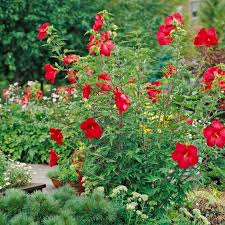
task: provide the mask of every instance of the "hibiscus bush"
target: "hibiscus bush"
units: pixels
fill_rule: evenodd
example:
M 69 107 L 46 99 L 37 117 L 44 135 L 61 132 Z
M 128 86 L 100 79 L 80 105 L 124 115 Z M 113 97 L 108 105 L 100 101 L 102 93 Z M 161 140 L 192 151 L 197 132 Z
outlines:
M 54 166 L 57 162 L 62 165 L 65 161 L 77 164 L 75 171 L 79 176 L 79 180 L 88 191 L 97 186 L 104 186 L 107 193 L 116 186 L 123 185 L 129 189 L 149 196 L 149 209 L 147 216 L 153 217 L 159 215 L 170 207 L 182 203 L 186 192 L 199 182 L 204 182 L 204 173 L 208 173 L 210 162 L 214 159 L 222 157 L 225 140 L 225 130 L 222 115 L 224 107 L 223 100 L 225 66 L 221 64 L 208 68 L 203 67 L 208 52 L 213 51 L 220 40 L 214 28 L 204 28 L 193 38 L 193 42 L 187 42 L 190 38 L 183 19 L 179 13 L 174 13 L 166 17 L 156 34 L 156 38 L 160 46 L 169 45 L 173 48 L 173 56 L 171 60 L 161 73 L 162 79 L 149 83 L 147 79 L 152 58 L 152 51 L 138 35 L 132 38 L 132 45 L 124 45 L 116 42 L 117 31 L 108 12 L 104 11 L 97 14 L 92 29 L 88 32 L 90 39 L 87 45 L 90 55 L 80 57 L 72 51 L 64 48 L 64 44 L 57 34 L 56 30 L 49 22 L 40 26 L 38 36 L 50 49 L 57 62 L 44 65 L 46 79 L 53 85 L 60 72 L 65 75 L 68 85 L 59 89 L 64 91 L 64 96 L 61 100 L 56 97 L 54 110 L 49 110 L 53 103 L 43 102 L 42 119 L 47 115 L 54 119 L 46 123 L 42 134 L 45 138 L 51 136 L 52 141 L 43 142 L 43 151 L 47 152 L 50 147 L 50 165 Z M 206 55 L 194 73 L 190 71 L 182 54 L 185 48 L 192 45 L 205 50 Z M 24 110 L 28 110 L 32 106 L 31 95 L 25 91 L 25 99 Z
M 207 172 L 209 163 L 213 159 L 221 156 L 225 141 L 225 128 L 221 118 L 221 106 L 220 102 L 223 98 L 225 69 L 223 64 L 208 68 L 203 68 L 204 59 L 194 74 L 189 70 L 182 55 L 183 49 L 191 45 L 211 51 L 218 43 L 219 39 L 214 28 L 200 30 L 198 34 L 193 38 L 193 42 L 188 42 L 188 32 L 181 14 L 175 12 L 166 18 L 156 34 L 159 45 L 163 48 L 165 44 L 174 47 L 174 58 L 164 69 L 162 79 L 150 83 L 146 81 L 146 72 L 151 61 L 151 50 L 137 37 L 132 47 L 125 47 L 116 42 L 116 31 L 109 14 L 104 10 L 96 15 L 93 27 L 89 32 L 90 40 L 87 46 L 90 54 L 81 58 L 65 49 L 54 28 L 49 24 L 42 25 L 39 30 L 39 37 L 46 40 L 47 44 L 58 61 L 53 65 L 45 65 L 45 78 L 53 84 L 59 71 L 63 72 L 73 88 L 77 90 L 76 107 L 73 108 L 72 117 L 76 119 L 72 125 L 66 126 L 61 130 L 56 127 L 50 127 L 51 138 L 58 144 L 54 151 L 53 163 L 50 165 L 55 165 L 58 159 L 64 159 L 70 156 L 74 158 L 74 152 L 77 161 L 82 162 L 78 172 L 84 176 L 83 181 L 86 189 L 91 189 L 95 186 L 104 186 L 107 191 L 116 186 L 121 184 L 131 189 L 150 196 L 152 206 L 149 214 L 158 215 L 172 205 L 181 204 L 186 193 L 195 184 L 204 180 L 203 174 Z M 70 146 L 70 152 L 60 152 L 60 148 L 65 145 Z M 77 131 L 73 137 L 68 137 L 71 130 Z M 73 82 L 69 79 L 73 73 Z

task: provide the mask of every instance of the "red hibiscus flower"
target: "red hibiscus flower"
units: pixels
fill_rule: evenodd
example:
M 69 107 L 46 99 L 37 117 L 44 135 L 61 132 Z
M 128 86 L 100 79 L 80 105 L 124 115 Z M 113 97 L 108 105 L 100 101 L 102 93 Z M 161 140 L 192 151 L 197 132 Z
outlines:
M 114 48 L 114 43 L 110 40 L 110 33 L 109 31 L 105 31 L 100 34 L 100 40 L 96 40 L 94 36 L 90 36 L 89 43 L 87 45 L 88 51 L 89 49 L 90 54 L 96 54 L 99 50 L 100 54 L 104 55 L 108 57 L 111 55 L 111 52 Z
M 217 120 L 213 120 L 215 121 L 212 121 L 210 126 L 207 126 L 207 127 L 203 129 L 203 134 L 206 140 L 208 146 L 212 147 L 216 145 L 217 147 L 222 148 L 225 144 L 225 128 L 223 124 L 219 121 Z
M 192 145 L 188 145 L 180 143 L 178 143 L 176 144 L 176 148 L 173 152 L 172 155 L 172 159 L 175 161 L 177 161 L 179 168 L 187 168 L 193 166 L 198 163 L 198 150 L 196 146 Z
M 107 57 L 110 56 L 111 52 L 114 49 L 114 45 L 112 41 L 108 39 L 110 39 L 110 32 L 108 31 L 106 31 L 102 33 L 101 32 L 100 37 L 101 37 L 103 41 L 101 41 L 100 48 L 100 54 L 107 56 Z
M 102 80 L 111 81 L 111 77 L 106 73 L 103 73 L 98 76 L 98 80 Z
M 165 68 L 164 75 L 166 77 L 171 76 L 175 74 L 177 70 L 175 66 L 173 65 L 169 65 Z
M 56 75 L 58 71 L 54 67 L 49 64 L 47 64 L 44 66 L 45 72 L 45 79 L 48 80 L 53 84 L 54 84 Z
M 106 83 L 96 83 L 96 86 L 101 87 L 99 88 L 103 91 L 108 91 L 112 89 L 112 86 Z
M 37 36 L 40 40 L 41 41 L 43 41 L 41 40 L 47 36 L 48 26 L 49 28 L 49 23 L 45 23 L 41 25 L 38 29 L 39 32 Z
M 159 31 L 156 34 L 156 35 L 158 42 L 161 46 L 164 45 L 168 45 L 172 43 L 173 41 L 173 40 L 171 36 L 171 32 L 175 30 L 174 29 L 173 25 L 163 25 L 159 27 Z
M 128 110 L 130 106 L 131 102 L 127 95 L 126 95 L 117 87 L 114 91 L 114 98 L 116 105 L 116 106 L 118 110 L 120 115 L 124 112 Z
M 50 131 L 51 139 L 55 141 L 57 144 L 62 145 L 63 143 L 63 136 L 61 130 L 56 128 L 50 128 L 49 131 Z
M 209 28 L 208 31 L 204 28 L 202 28 L 198 33 L 195 38 L 194 41 L 194 45 L 197 46 L 204 46 L 204 45 L 208 47 L 217 45 L 218 43 L 218 39 L 216 33 L 216 29 L 214 28 Z
M 68 65 L 69 65 L 74 62 L 74 63 L 78 62 L 79 58 L 79 56 L 77 55 L 70 54 L 72 55 L 68 55 L 64 57 L 63 62 Z
M 67 79 L 70 84 L 72 84 L 76 83 L 77 73 L 77 72 L 73 70 L 69 70 L 71 71 L 68 71 L 67 75 L 68 75 Z
M 81 122 L 80 128 L 84 131 L 84 135 L 88 138 L 92 139 L 95 138 L 100 138 L 102 136 L 103 132 L 101 126 L 93 119 L 95 118 L 88 118 L 87 120 L 82 123 Z
M 49 166 L 52 167 L 56 165 L 58 160 L 58 154 L 52 149 L 48 149 L 50 150 L 49 159 Z
M 152 83 L 148 83 L 146 84 L 147 88 L 147 91 L 149 99 L 152 100 L 153 103 L 155 103 L 159 100 L 159 96 L 161 92 L 161 90 L 159 90 L 159 88 L 161 85 L 162 84 L 158 81 L 156 81 Z
M 164 20 L 164 24 L 167 25 L 177 25 L 175 24 L 174 23 L 175 20 L 178 24 L 183 25 L 184 23 L 182 16 L 180 13 L 177 12 L 169 16 L 167 16 Z
M 93 30 L 96 31 L 100 30 L 102 27 L 104 23 L 103 17 L 99 14 L 96 14 L 95 21 L 94 20 Z
M 91 55 L 92 54 L 96 54 L 99 48 L 99 46 L 100 40 L 95 40 L 95 38 L 92 34 L 89 39 L 89 43 L 87 44 L 87 48 Z
M 205 90 L 210 90 L 212 89 L 212 85 L 214 80 L 216 76 L 225 76 L 225 72 L 224 72 L 218 67 L 211 67 L 207 69 L 204 73 L 202 77 L 202 83 L 204 87 Z M 223 81 L 219 81 L 218 84 L 220 86 L 221 90 L 225 90 L 224 83 Z
M 108 82 L 111 82 L 111 78 L 107 73 L 103 73 L 98 76 L 98 80 L 100 81 L 102 80 L 107 82 L 102 83 L 97 83 L 96 86 L 101 87 L 99 88 L 103 91 L 108 91 L 112 89 L 112 87 Z
M 82 91 L 82 95 L 84 99 L 89 99 L 89 98 L 91 91 L 91 85 L 90 84 L 86 84 L 83 88 Z
M 37 90 L 39 91 L 36 91 L 36 94 L 35 99 L 38 101 L 42 99 L 43 95 L 42 91 L 41 90 Z

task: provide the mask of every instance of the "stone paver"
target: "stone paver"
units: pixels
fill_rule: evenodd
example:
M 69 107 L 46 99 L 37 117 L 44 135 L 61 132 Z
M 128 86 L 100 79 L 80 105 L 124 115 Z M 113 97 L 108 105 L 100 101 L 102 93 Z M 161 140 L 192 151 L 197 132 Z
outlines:
M 53 185 L 51 181 L 47 176 L 48 171 L 52 169 L 47 165 L 37 164 L 32 164 L 30 165 L 32 168 L 32 183 L 42 183 L 46 184 L 46 188 L 42 190 L 44 191 L 43 192 L 51 193 L 55 191 L 56 189 Z

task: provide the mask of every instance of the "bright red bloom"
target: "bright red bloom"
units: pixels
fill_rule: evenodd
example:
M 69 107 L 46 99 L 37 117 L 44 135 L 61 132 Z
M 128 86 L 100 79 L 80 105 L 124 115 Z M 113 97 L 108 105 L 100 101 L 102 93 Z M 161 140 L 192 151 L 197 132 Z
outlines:
M 217 45 L 218 43 L 218 39 L 216 33 L 216 29 L 214 28 L 209 28 L 208 31 L 204 28 L 202 28 L 198 33 L 195 38 L 194 41 L 194 45 L 197 46 L 204 46 L 204 45 L 208 47 Z
M 219 121 L 217 120 L 213 120 L 215 121 L 212 121 L 210 126 L 207 126 L 207 127 L 203 129 L 203 134 L 207 142 L 207 145 L 211 147 L 215 146 L 215 145 L 220 148 L 224 148 L 223 147 L 225 144 L 225 128 L 223 124 Z
M 41 25 L 38 29 L 39 32 L 37 36 L 40 40 L 41 42 L 43 38 L 47 36 L 48 26 L 49 28 L 49 23 L 45 23 Z
M 50 128 L 49 131 L 50 131 L 51 139 L 55 141 L 57 144 L 62 145 L 63 143 L 63 136 L 61 130 L 56 128 Z
M 111 77 L 106 73 L 103 73 L 98 76 L 98 80 L 102 80 L 111 81 Z
M 206 91 L 207 90 L 211 90 L 213 82 L 216 76 L 225 76 L 225 72 L 220 69 L 221 68 L 214 66 L 216 67 L 211 67 L 207 69 L 204 73 L 202 77 L 202 83 Z M 221 90 L 225 90 L 224 83 L 223 81 L 219 81 L 218 84 L 220 86 Z
M 96 31 L 100 30 L 102 27 L 104 23 L 103 17 L 99 14 L 96 14 L 95 21 L 94 20 L 93 30 Z
M 173 41 L 173 40 L 171 36 L 171 32 L 174 31 L 174 26 L 172 25 L 162 25 L 159 28 L 159 30 L 156 34 L 157 39 L 159 44 L 162 45 L 168 45 L 172 43 Z
M 183 25 L 184 23 L 182 16 L 180 13 L 177 12 L 169 16 L 167 16 L 164 20 L 164 24 L 167 25 L 174 25 L 174 21 L 175 21 L 180 24 Z
M 172 155 L 172 159 L 175 161 L 177 161 L 179 168 L 187 168 L 193 166 L 198 163 L 198 150 L 196 146 L 192 145 L 188 145 L 180 143 L 178 143 L 176 144 L 176 148 L 173 152 Z
M 173 65 L 170 65 L 166 66 L 164 73 L 165 78 L 166 77 L 171 76 L 176 73 L 177 70 L 175 66 Z
M 96 86 L 101 87 L 99 88 L 103 91 L 108 91 L 112 89 L 112 86 L 110 84 L 104 83 L 96 83 Z
M 82 94 L 84 99 L 89 99 L 89 98 L 91 91 L 91 85 L 90 84 L 86 84 L 83 88 L 82 90 Z
M 87 48 L 91 55 L 92 54 L 96 54 L 97 50 L 99 47 L 100 40 L 95 40 L 95 38 L 92 34 L 89 39 L 89 43 L 87 44 Z
M 63 62 L 68 65 L 69 65 L 74 62 L 74 63 L 78 62 L 79 58 L 79 56 L 78 55 L 70 54 L 72 55 L 68 55 L 64 57 Z
M 56 165 L 58 160 L 58 154 L 52 149 L 48 149 L 50 150 L 49 159 L 49 166 L 52 167 Z
M 68 74 L 67 80 L 68 80 L 70 84 L 72 84 L 76 83 L 77 73 L 77 72 L 73 70 L 69 70 L 71 71 L 68 71 L 67 76 Z
M 87 45 L 88 51 L 89 49 L 90 54 L 96 54 L 96 51 L 97 53 L 99 48 L 100 54 L 107 56 L 107 57 L 110 56 L 111 52 L 114 48 L 114 43 L 110 40 L 110 32 L 108 31 L 104 31 L 106 32 L 102 32 L 100 35 L 101 40 L 96 40 L 94 36 L 90 36 L 89 43 Z
M 47 64 L 44 66 L 45 72 L 45 79 L 48 80 L 53 84 L 54 84 L 56 75 L 58 71 L 56 71 L 58 70 L 49 64 Z
M 159 96 L 161 92 L 161 90 L 159 90 L 159 88 L 161 85 L 162 84 L 158 81 L 154 81 L 156 82 L 148 83 L 146 84 L 147 88 L 147 92 L 150 100 L 152 100 L 153 103 L 155 103 L 159 100 Z
M 98 76 L 98 80 L 100 81 L 102 80 L 107 82 L 102 83 L 96 83 L 96 86 L 101 87 L 99 88 L 103 91 L 108 91 L 112 89 L 112 87 L 108 82 L 111 82 L 111 78 L 107 73 L 103 73 Z
M 100 138 L 102 136 L 103 132 L 101 126 L 93 119 L 95 118 L 88 118 L 87 120 L 80 124 L 80 128 L 84 131 L 84 135 L 88 138 L 92 139 L 95 138 Z
M 39 91 L 36 91 L 36 94 L 35 99 L 38 101 L 42 99 L 43 95 L 42 91 L 41 90 L 37 90 Z
M 131 102 L 127 95 L 126 95 L 117 87 L 114 91 L 114 98 L 116 105 L 117 109 L 119 110 L 119 114 L 121 114 L 129 109 L 129 108 L 131 104 Z
M 110 39 L 110 32 L 108 31 L 106 31 L 102 33 L 101 32 L 100 36 L 103 40 L 102 42 L 101 40 L 100 47 L 100 54 L 107 56 L 107 57 L 110 56 L 111 52 L 114 49 L 114 45 L 112 41 L 108 39 Z

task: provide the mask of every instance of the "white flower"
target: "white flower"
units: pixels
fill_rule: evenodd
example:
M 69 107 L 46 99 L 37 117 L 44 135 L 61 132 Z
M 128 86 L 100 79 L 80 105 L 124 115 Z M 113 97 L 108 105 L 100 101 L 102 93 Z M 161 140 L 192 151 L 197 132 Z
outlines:
M 136 214 L 140 216 L 141 214 L 142 216 L 142 213 L 139 209 L 138 211 L 137 209 Z
M 104 187 L 97 187 L 96 190 L 100 192 L 104 193 Z
M 132 203 L 128 203 L 127 206 L 127 210 L 135 210 L 135 209 L 138 204 L 135 202 L 130 202 Z
M 141 197 L 144 202 L 148 201 L 149 197 L 148 195 L 144 194 L 142 194 Z
M 142 214 L 141 217 L 143 219 L 147 219 L 148 217 L 146 214 Z
M 136 198 L 138 198 L 142 195 L 136 192 L 132 192 L 133 197 Z

